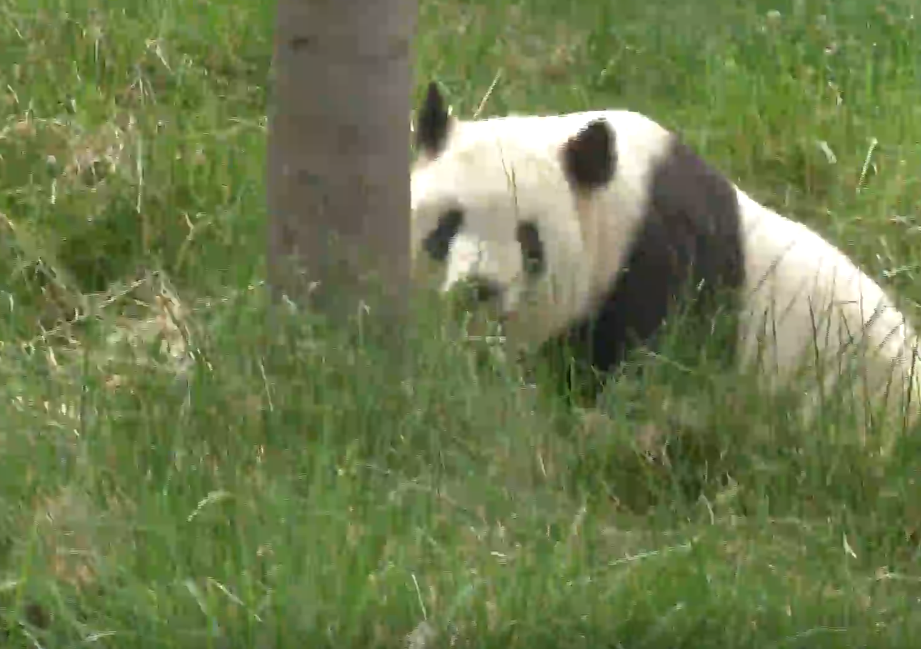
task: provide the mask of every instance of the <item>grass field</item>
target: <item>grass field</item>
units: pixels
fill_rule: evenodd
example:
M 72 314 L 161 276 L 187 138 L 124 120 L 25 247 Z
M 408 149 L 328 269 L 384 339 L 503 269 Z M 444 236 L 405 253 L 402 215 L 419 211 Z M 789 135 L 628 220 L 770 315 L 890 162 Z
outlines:
M 263 322 L 265 109 L 271 49 L 272 3 L 237 0 L 0 0 L 0 605 L 3 647 L 397 647 L 412 630 L 437 629 L 430 647 L 791 648 L 914 647 L 921 631 L 919 444 L 909 439 L 885 466 L 840 431 L 783 432 L 770 407 L 723 408 L 717 390 L 705 425 L 692 437 L 671 439 L 670 465 L 643 443 L 645 431 L 662 431 L 664 383 L 639 385 L 616 417 L 583 421 L 531 392 L 501 363 L 474 366 L 463 349 L 434 333 L 413 355 L 411 380 L 393 381 L 386 358 L 370 346 L 345 346 L 306 319 L 282 358 L 267 359 Z M 496 81 L 482 114 L 629 106 L 676 128 L 713 163 L 766 203 L 809 222 L 864 263 L 917 316 L 921 251 L 921 18 L 908 0 L 562 2 L 546 0 L 421 0 L 416 95 L 430 77 L 440 80 L 457 112 L 470 116 Z

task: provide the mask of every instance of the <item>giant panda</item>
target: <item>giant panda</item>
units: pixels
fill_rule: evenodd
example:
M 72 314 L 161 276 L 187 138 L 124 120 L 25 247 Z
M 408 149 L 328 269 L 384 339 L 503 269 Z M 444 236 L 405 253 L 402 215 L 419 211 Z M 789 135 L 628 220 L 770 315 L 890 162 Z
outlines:
M 821 376 L 827 389 L 838 379 L 835 351 L 868 348 L 861 381 L 874 398 L 883 397 L 892 415 L 915 417 L 918 394 L 915 373 L 916 343 L 912 328 L 881 287 L 834 246 L 811 229 L 764 206 L 711 167 L 676 135 L 646 116 L 627 110 L 604 110 L 555 115 L 512 115 L 466 122 L 450 115 L 437 85 L 433 81 L 416 113 L 414 140 L 417 154 L 411 170 L 412 258 L 415 277 L 451 295 L 462 287 L 474 304 L 500 317 L 509 341 L 539 348 L 562 342 L 595 371 L 609 377 L 639 345 L 653 346 L 667 316 L 680 307 L 704 325 L 721 310 L 733 316 L 724 348 L 733 365 L 757 369 L 770 390 L 788 383 L 804 363 L 830 358 Z M 804 416 L 809 417 L 817 401 L 805 401 Z

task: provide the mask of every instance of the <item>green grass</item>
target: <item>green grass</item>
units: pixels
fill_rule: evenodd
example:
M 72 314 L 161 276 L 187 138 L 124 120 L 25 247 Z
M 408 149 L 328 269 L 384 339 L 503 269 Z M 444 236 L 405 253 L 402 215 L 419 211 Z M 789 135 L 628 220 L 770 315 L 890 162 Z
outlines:
M 667 427 L 669 379 L 624 384 L 610 417 L 581 417 L 523 387 L 514 370 L 496 359 L 477 364 L 436 325 L 424 329 L 404 381 L 395 381 L 387 357 L 369 345 L 350 344 L 305 317 L 277 347 L 266 345 L 263 289 L 265 114 L 273 6 L 239 0 L 0 0 L 0 518 L 0 609 L 4 647 L 394 647 L 425 620 L 439 633 L 425 647 L 619 647 L 914 647 L 920 630 L 918 443 L 908 439 L 886 466 L 833 426 L 791 433 L 774 405 L 714 381 L 709 405 L 692 435 Z M 511 2 L 422 0 L 416 96 L 430 77 L 442 82 L 456 111 L 470 116 L 499 75 L 482 114 L 627 106 L 681 131 L 706 157 L 762 201 L 817 226 L 903 299 L 914 318 L 920 283 L 921 22 L 909 1 L 641 2 L 518 0 Z

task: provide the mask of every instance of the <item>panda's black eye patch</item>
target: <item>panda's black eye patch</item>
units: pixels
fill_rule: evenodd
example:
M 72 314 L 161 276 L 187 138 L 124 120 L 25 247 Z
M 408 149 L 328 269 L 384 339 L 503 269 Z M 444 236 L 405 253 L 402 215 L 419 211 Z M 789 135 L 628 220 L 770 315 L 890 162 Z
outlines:
M 545 250 L 537 227 L 532 221 L 523 221 L 518 224 L 517 229 L 516 236 L 521 248 L 525 270 L 528 275 L 533 276 L 541 275 L 545 268 Z
M 442 262 L 446 260 L 449 252 L 452 239 L 456 236 L 463 223 L 463 212 L 458 209 L 451 209 L 442 214 L 435 229 L 426 237 L 423 243 L 423 248 L 433 260 Z

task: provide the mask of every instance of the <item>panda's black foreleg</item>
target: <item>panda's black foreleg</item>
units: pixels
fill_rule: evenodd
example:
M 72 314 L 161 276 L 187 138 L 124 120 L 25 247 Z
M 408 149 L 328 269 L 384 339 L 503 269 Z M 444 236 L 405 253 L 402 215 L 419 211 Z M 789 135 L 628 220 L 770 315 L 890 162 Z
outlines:
M 568 405 L 579 408 L 593 408 L 598 405 L 610 372 L 596 368 L 592 361 L 591 347 L 589 342 L 582 337 L 573 335 L 564 335 L 548 341 L 540 348 L 539 361 L 543 375 L 539 379 L 551 387 L 557 395 L 561 396 Z

